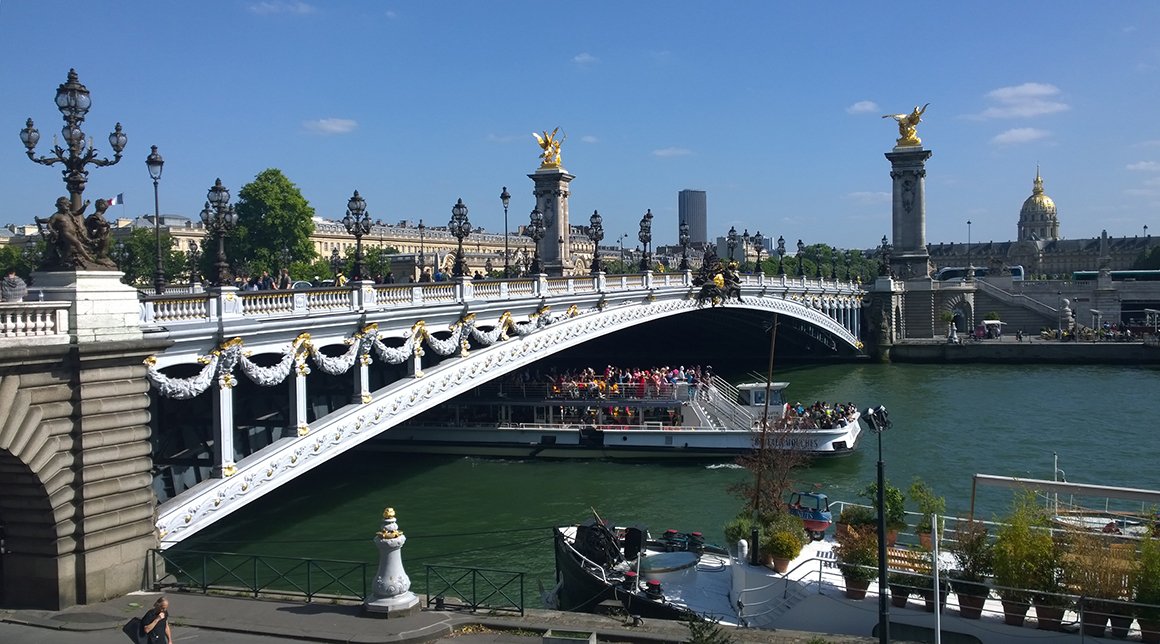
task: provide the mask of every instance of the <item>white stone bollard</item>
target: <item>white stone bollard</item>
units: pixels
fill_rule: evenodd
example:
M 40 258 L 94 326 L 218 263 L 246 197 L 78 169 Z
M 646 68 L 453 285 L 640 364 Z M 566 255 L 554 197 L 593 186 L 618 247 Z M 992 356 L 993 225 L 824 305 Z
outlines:
M 382 529 L 374 536 L 374 542 L 380 553 L 379 567 L 374 582 L 371 595 L 364 603 L 364 611 L 374 616 L 388 618 L 405 616 L 418 612 L 419 598 L 410 591 L 411 582 L 403 567 L 401 555 L 401 549 L 407 539 L 398 528 L 394 508 L 386 508 L 383 514 Z

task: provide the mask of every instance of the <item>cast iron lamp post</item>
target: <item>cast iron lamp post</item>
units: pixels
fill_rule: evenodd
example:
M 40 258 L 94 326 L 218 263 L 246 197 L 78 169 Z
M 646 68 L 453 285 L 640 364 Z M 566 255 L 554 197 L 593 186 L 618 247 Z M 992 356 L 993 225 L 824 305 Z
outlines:
M 867 408 L 864 417 L 878 438 L 877 485 L 877 497 L 876 501 L 878 513 L 877 522 L 879 589 L 879 637 L 881 644 L 887 644 L 889 640 L 889 607 L 886 590 L 888 586 L 887 579 L 886 532 L 885 502 L 884 498 L 885 480 L 881 438 L 882 433 L 892 427 L 886 408 L 880 405 L 876 408 Z
M 122 241 L 118 240 L 113 246 L 112 257 L 117 266 L 118 270 L 124 272 L 129 258 L 129 250 Z M 26 260 L 30 248 L 25 248 Z
M 425 258 L 424 233 L 426 228 L 422 219 L 420 219 L 417 227 L 418 227 L 420 238 L 420 242 L 419 263 L 420 275 L 424 269 L 425 271 Z
M 604 232 L 602 222 L 602 218 L 595 209 L 590 219 L 590 226 L 587 234 L 589 238 L 593 243 L 593 258 L 591 264 L 591 274 L 597 274 L 603 270 L 599 258 L 599 242 L 603 240 L 604 236 Z
M 542 270 L 540 262 L 539 245 L 545 234 L 544 214 L 538 209 L 533 209 L 530 214 L 530 221 L 525 230 L 525 235 L 532 239 L 534 246 L 534 253 L 531 265 L 531 274 L 536 275 L 540 274 Z
M 649 270 L 651 266 L 651 243 L 652 237 L 651 232 L 651 228 L 653 217 L 651 209 L 647 209 L 645 214 L 640 221 L 639 228 L 638 238 L 642 244 L 642 254 L 639 267 L 641 272 Z
M 191 287 L 200 282 L 199 270 L 201 253 L 198 244 L 195 240 L 190 240 L 188 244 L 188 253 L 187 251 L 190 277 L 190 283 Z
M 216 270 L 212 286 L 221 287 L 228 285 L 229 279 L 229 266 L 225 250 L 225 238 L 237 223 L 237 216 L 233 207 L 229 203 L 230 197 L 229 190 L 223 186 L 220 179 L 215 180 L 215 185 L 209 190 L 205 207 L 201 212 L 201 218 L 207 231 L 217 238 L 217 257 L 214 265 Z
M 802 240 L 799 239 L 796 245 L 797 253 L 796 257 L 798 266 L 797 269 L 797 273 L 799 277 L 804 277 L 804 265 L 803 263 L 805 246 Z
M 732 225 L 727 234 L 726 240 L 728 252 L 728 257 L 731 263 L 734 258 L 734 251 L 737 244 L 737 233 L 734 227 Z
M 783 261 L 786 250 L 784 237 L 779 235 L 777 242 L 777 253 L 779 256 L 778 273 L 781 277 L 785 275 L 784 265 Z
M 500 197 L 504 211 L 504 260 L 503 277 L 506 278 L 512 277 L 510 273 L 508 238 L 509 233 L 508 218 L 508 212 L 511 195 L 507 191 L 506 186 L 503 186 Z
M 356 237 L 356 251 L 352 278 L 356 280 L 366 279 L 363 272 L 363 259 L 361 241 L 363 236 L 369 234 L 371 227 L 370 217 L 366 211 L 366 202 L 360 195 L 356 189 L 348 201 L 346 214 L 341 221 L 349 234 Z
M 741 263 L 742 267 L 742 272 L 746 272 L 748 265 L 748 256 L 750 244 L 750 236 L 746 227 L 741 237 L 742 243 L 742 259 Z
M 451 233 L 457 240 L 457 247 L 453 271 L 453 277 L 464 277 L 467 271 L 465 258 L 463 252 L 463 239 L 470 235 L 470 223 L 468 219 L 468 209 L 460 197 L 452 209 L 452 216 L 448 226 Z
M 116 164 L 121 158 L 127 140 L 120 123 L 116 123 L 114 131 L 107 137 L 114 154 L 113 159 L 98 159 L 96 149 L 80 128 L 91 105 L 91 97 L 86 87 L 80 83 L 75 69 L 70 69 L 65 83 L 58 86 L 55 101 L 65 123 L 61 133 L 68 149 L 60 147 L 55 140 L 49 156 L 36 157 L 35 150 L 40 134 L 31 118 L 27 118 L 26 125 L 19 134 L 27 155 L 33 162 L 48 166 L 61 162 L 64 166 L 63 175 L 70 197 L 70 211 L 78 217 L 84 209 L 82 196 L 88 177 L 87 165 L 102 167 Z
M 333 247 L 330 258 L 330 264 L 332 269 L 332 273 L 337 283 L 337 278 L 338 274 L 342 268 L 343 262 L 337 247 Z
M 891 257 L 890 257 L 892 248 L 886 235 L 884 235 L 881 240 L 881 244 L 882 264 L 880 268 L 880 275 L 887 276 L 891 275 L 890 265 Z
M 682 250 L 680 270 L 685 271 L 689 270 L 688 253 L 688 248 L 690 240 L 690 232 L 688 223 L 682 220 L 679 226 L 679 240 Z
M 761 274 L 765 274 L 761 267 L 761 256 L 764 246 L 765 238 L 758 230 L 753 237 L 752 240 L 755 247 L 756 258 L 755 263 L 755 272 Z
M 968 227 L 968 239 L 967 250 L 968 268 L 972 268 L 971 255 L 971 231 L 972 221 L 968 219 L 967 223 Z
M 163 266 L 159 208 L 159 180 L 162 174 L 164 160 L 158 152 L 158 148 L 154 144 L 146 160 L 147 167 L 153 182 L 155 201 L 155 216 L 154 220 L 156 255 L 154 278 L 155 293 L 159 295 L 163 294 L 166 283 Z

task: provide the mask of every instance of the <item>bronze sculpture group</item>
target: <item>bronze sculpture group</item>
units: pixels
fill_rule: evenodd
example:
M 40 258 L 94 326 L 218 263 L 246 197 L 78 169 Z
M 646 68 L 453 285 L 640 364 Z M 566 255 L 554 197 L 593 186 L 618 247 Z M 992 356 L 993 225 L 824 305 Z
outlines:
M 56 211 L 46 218 L 36 217 L 35 221 L 46 244 L 47 252 L 42 265 L 42 270 L 116 270 L 116 264 L 108 255 L 109 225 L 104 215 L 109 205 L 106 199 L 98 199 L 93 213 L 86 217 L 82 215 L 90 203 L 87 199 L 79 208 L 74 209 L 69 197 L 59 197 L 56 202 Z
M 695 297 L 699 306 L 703 306 L 707 301 L 713 306 L 720 304 L 731 298 L 741 301 L 740 277 L 737 272 L 737 264 L 731 260 L 727 263 L 722 261 L 711 249 L 706 249 L 703 258 L 702 265 L 697 274 L 693 279 L 693 285 L 700 288 Z

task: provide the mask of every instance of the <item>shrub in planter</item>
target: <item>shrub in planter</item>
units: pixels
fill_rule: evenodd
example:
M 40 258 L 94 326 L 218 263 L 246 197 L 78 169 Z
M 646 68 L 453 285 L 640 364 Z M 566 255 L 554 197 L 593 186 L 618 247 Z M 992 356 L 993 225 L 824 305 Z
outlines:
M 917 593 L 922 582 L 922 578 L 918 575 L 908 572 L 896 571 L 888 573 L 888 583 L 893 606 L 901 608 L 906 606 L 910 595 Z
M 1124 616 L 1131 620 L 1123 605 L 1116 602 L 1129 600 L 1129 588 L 1136 563 L 1134 545 L 1113 543 L 1102 535 L 1085 532 L 1073 531 L 1068 534 L 1067 549 L 1070 559 L 1065 569 L 1065 580 L 1069 586 L 1082 589 L 1085 597 L 1082 608 L 1082 621 L 1085 635 L 1101 637 L 1109 620 L 1114 616 L 1119 617 L 1117 622 L 1122 626 Z
M 795 533 L 780 530 L 775 532 L 771 532 L 762 539 L 761 549 L 764 556 L 769 556 L 774 565 L 774 570 L 779 573 L 786 573 L 789 561 L 798 556 L 802 548 L 802 544 Z
M 932 516 L 937 515 L 941 517 L 946 511 L 946 505 L 945 498 L 937 495 L 932 488 L 919 477 L 915 477 L 908 491 L 909 496 L 916 503 L 920 516 L 915 526 L 915 531 L 922 542 L 924 548 L 930 549 L 929 535 L 931 531 Z M 944 527 L 940 518 L 940 535 Z
M 864 599 L 869 582 L 877 577 L 878 553 L 878 543 L 877 536 L 872 530 L 852 530 L 834 550 L 835 558 L 846 582 L 848 598 L 855 599 Z
M 959 597 L 960 613 L 964 618 L 979 619 L 984 603 L 989 593 L 989 588 L 984 583 L 993 570 L 994 550 L 988 538 L 988 530 L 981 521 L 961 521 L 956 527 L 954 540 L 950 545 L 949 549 L 955 561 L 955 569 L 948 572 L 953 589 Z
M 751 537 L 752 528 L 756 525 L 751 515 L 746 512 L 742 512 L 725 524 L 724 529 L 724 533 L 726 541 L 726 545 L 731 551 L 735 548 L 738 541 L 744 539 L 748 541 Z M 750 544 L 752 548 L 755 544 Z
M 886 481 L 883 497 L 885 512 L 885 520 L 887 531 L 897 532 L 906 526 L 905 517 L 905 498 L 901 490 Z M 860 496 L 868 500 L 871 505 L 876 505 L 878 490 L 877 481 L 867 486 L 860 492 Z
M 1160 539 L 1155 528 L 1140 542 L 1138 564 L 1132 576 L 1131 584 L 1134 600 L 1137 604 L 1155 605 L 1139 607 L 1137 615 L 1139 621 L 1143 642 L 1160 642 Z
M 842 542 L 850 529 L 864 531 L 868 529 L 872 531 L 875 524 L 876 518 L 873 510 L 864 506 L 846 505 L 836 521 L 835 538 Z
M 1011 510 L 998 529 L 994 546 L 994 575 L 998 593 L 1003 603 L 1006 623 L 1010 625 L 1022 625 L 1033 594 L 1027 588 L 1029 580 L 1035 579 L 1044 560 L 1053 556 L 1055 545 L 1051 537 L 1047 517 L 1036 504 L 1033 494 L 1028 492 L 1016 495 Z

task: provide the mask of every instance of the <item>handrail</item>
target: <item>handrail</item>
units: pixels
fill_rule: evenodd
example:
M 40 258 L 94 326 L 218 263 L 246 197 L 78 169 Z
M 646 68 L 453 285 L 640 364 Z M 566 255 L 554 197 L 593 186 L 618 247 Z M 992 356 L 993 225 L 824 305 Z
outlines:
M 1053 308 L 1023 293 L 1014 293 L 1006 291 L 995 285 L 983 280 L 975 282 L 981 290 L 999 299 L 1004 300 L 1007 304 L 1019 306 L 1032 310 L 1037 310 L 1038 313 L 1053 316 L 1058 316 L 1058 309 Z
M 469 567 L 426 565 L 426 583 L 427 607 L 434 605 L 439 610 L 448 605 L 447 599 L 449 591 L 454 593 L 454 597 L 466 602 L 462 604 L 450 604 L 455 607 L 467 608 L 473 611 L 483 608 L 494 611 L 516 611 L 522 616 L 525 611 L 524 600 L 525 572 Z M 519 585 L 517 599 L 512 598 L 506 589 L 518 579 Z M 470 591 L 466 592 L 456 584 L 470 578 Z M 436 590 L 432 583 L 432 574 L 444 585 Z M 458 576 L 451 580 L 440 571 L 454 571 Z M 483 582 L 489 590 L 480 591 L 478 587 L 479 582 Z M 492 604 L 488 602 L 497 597 L 505 603 Z M 507 575 L 506 579 L 496 579 L 495 575 Z
M 337 599 L 343 598 L 365 600 L 367 596 L 368 564 L 356 561 L 250 555 L 238 553 L 187 550 L 176 552 L 171 550 L 149 549 L 149 585 L 154 591 L 166 588 L 195 589 L 205 593 L 217 591 L 252 593 L 255 598 L 262 594 L 302 596 L 309 602 L 316 598 Z M 357 580 L 357 585 L 347 579 L 353 575 Z

